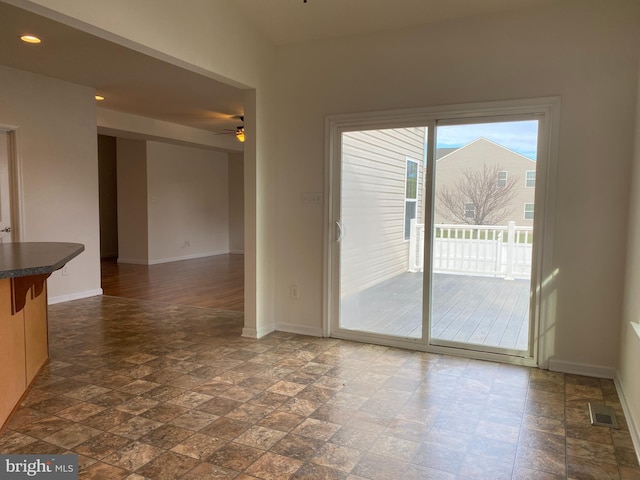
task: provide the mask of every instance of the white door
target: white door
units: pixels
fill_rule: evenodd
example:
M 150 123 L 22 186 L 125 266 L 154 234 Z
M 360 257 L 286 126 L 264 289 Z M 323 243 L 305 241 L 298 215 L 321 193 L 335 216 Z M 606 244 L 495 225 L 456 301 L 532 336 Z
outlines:
M 0 131 L 0 243 L 12 242 L 11 205 L 11 196 L 9 171 L 10 149 L 9 132 Z

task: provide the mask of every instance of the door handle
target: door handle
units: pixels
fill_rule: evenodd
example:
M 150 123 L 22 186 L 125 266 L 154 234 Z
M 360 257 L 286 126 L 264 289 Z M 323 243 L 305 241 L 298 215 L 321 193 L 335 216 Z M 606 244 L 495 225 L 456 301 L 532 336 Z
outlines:
M 343 224 L 338 220 L 336 220 L 336 224 L 338 233 L 336 240 L 336 242 L 341 242 L 342 238 L 343 239 L 345 231 Z
M 11 226 L 7 226 L 9 227 L 6 227 L 0 230 L 0 232 L 10 233 L 12 231 Z

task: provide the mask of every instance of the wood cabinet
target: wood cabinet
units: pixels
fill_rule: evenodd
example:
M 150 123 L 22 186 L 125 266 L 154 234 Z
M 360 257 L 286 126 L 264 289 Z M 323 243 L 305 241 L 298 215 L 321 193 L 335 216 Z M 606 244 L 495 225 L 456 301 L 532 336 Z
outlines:
M 30 283 L 28 277 L 17 279 L 0 279 L 0 386 L 0 427 L 2 427 L 11 413 L 18 404 L 28 387 L 48 358 L 47 296 L 46 291 L 46 280 L 41 279 L 41 285 L 30 285 L 26 287 L 25 282 Z M 16 311 L 16 294 L 24 294 L 24 305 L 20 310 Z

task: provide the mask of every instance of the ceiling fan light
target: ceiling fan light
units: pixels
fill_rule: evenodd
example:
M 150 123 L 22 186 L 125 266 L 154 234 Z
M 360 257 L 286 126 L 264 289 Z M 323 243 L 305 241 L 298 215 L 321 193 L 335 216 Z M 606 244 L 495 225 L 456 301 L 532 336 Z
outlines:
M 244 143 L 245 139 L 244 128 L 242 127 L 237 127 L 236 136 L 237 140 L 241 142 L 242 143 Z

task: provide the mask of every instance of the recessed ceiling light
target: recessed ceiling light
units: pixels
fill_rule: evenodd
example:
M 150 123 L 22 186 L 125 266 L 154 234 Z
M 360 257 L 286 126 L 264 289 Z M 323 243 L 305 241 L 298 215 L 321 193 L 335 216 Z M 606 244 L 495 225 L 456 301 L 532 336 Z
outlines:
M 21 40 L 26 43 L 37 44 L 41 43 L 41 39 L 35 36 L 31 35 L 24 35 L 20 37 Z
M 99 95 L 95 95 L 95 100 L 98 101 L 102 101 L 106 98 L 103 96 Z

